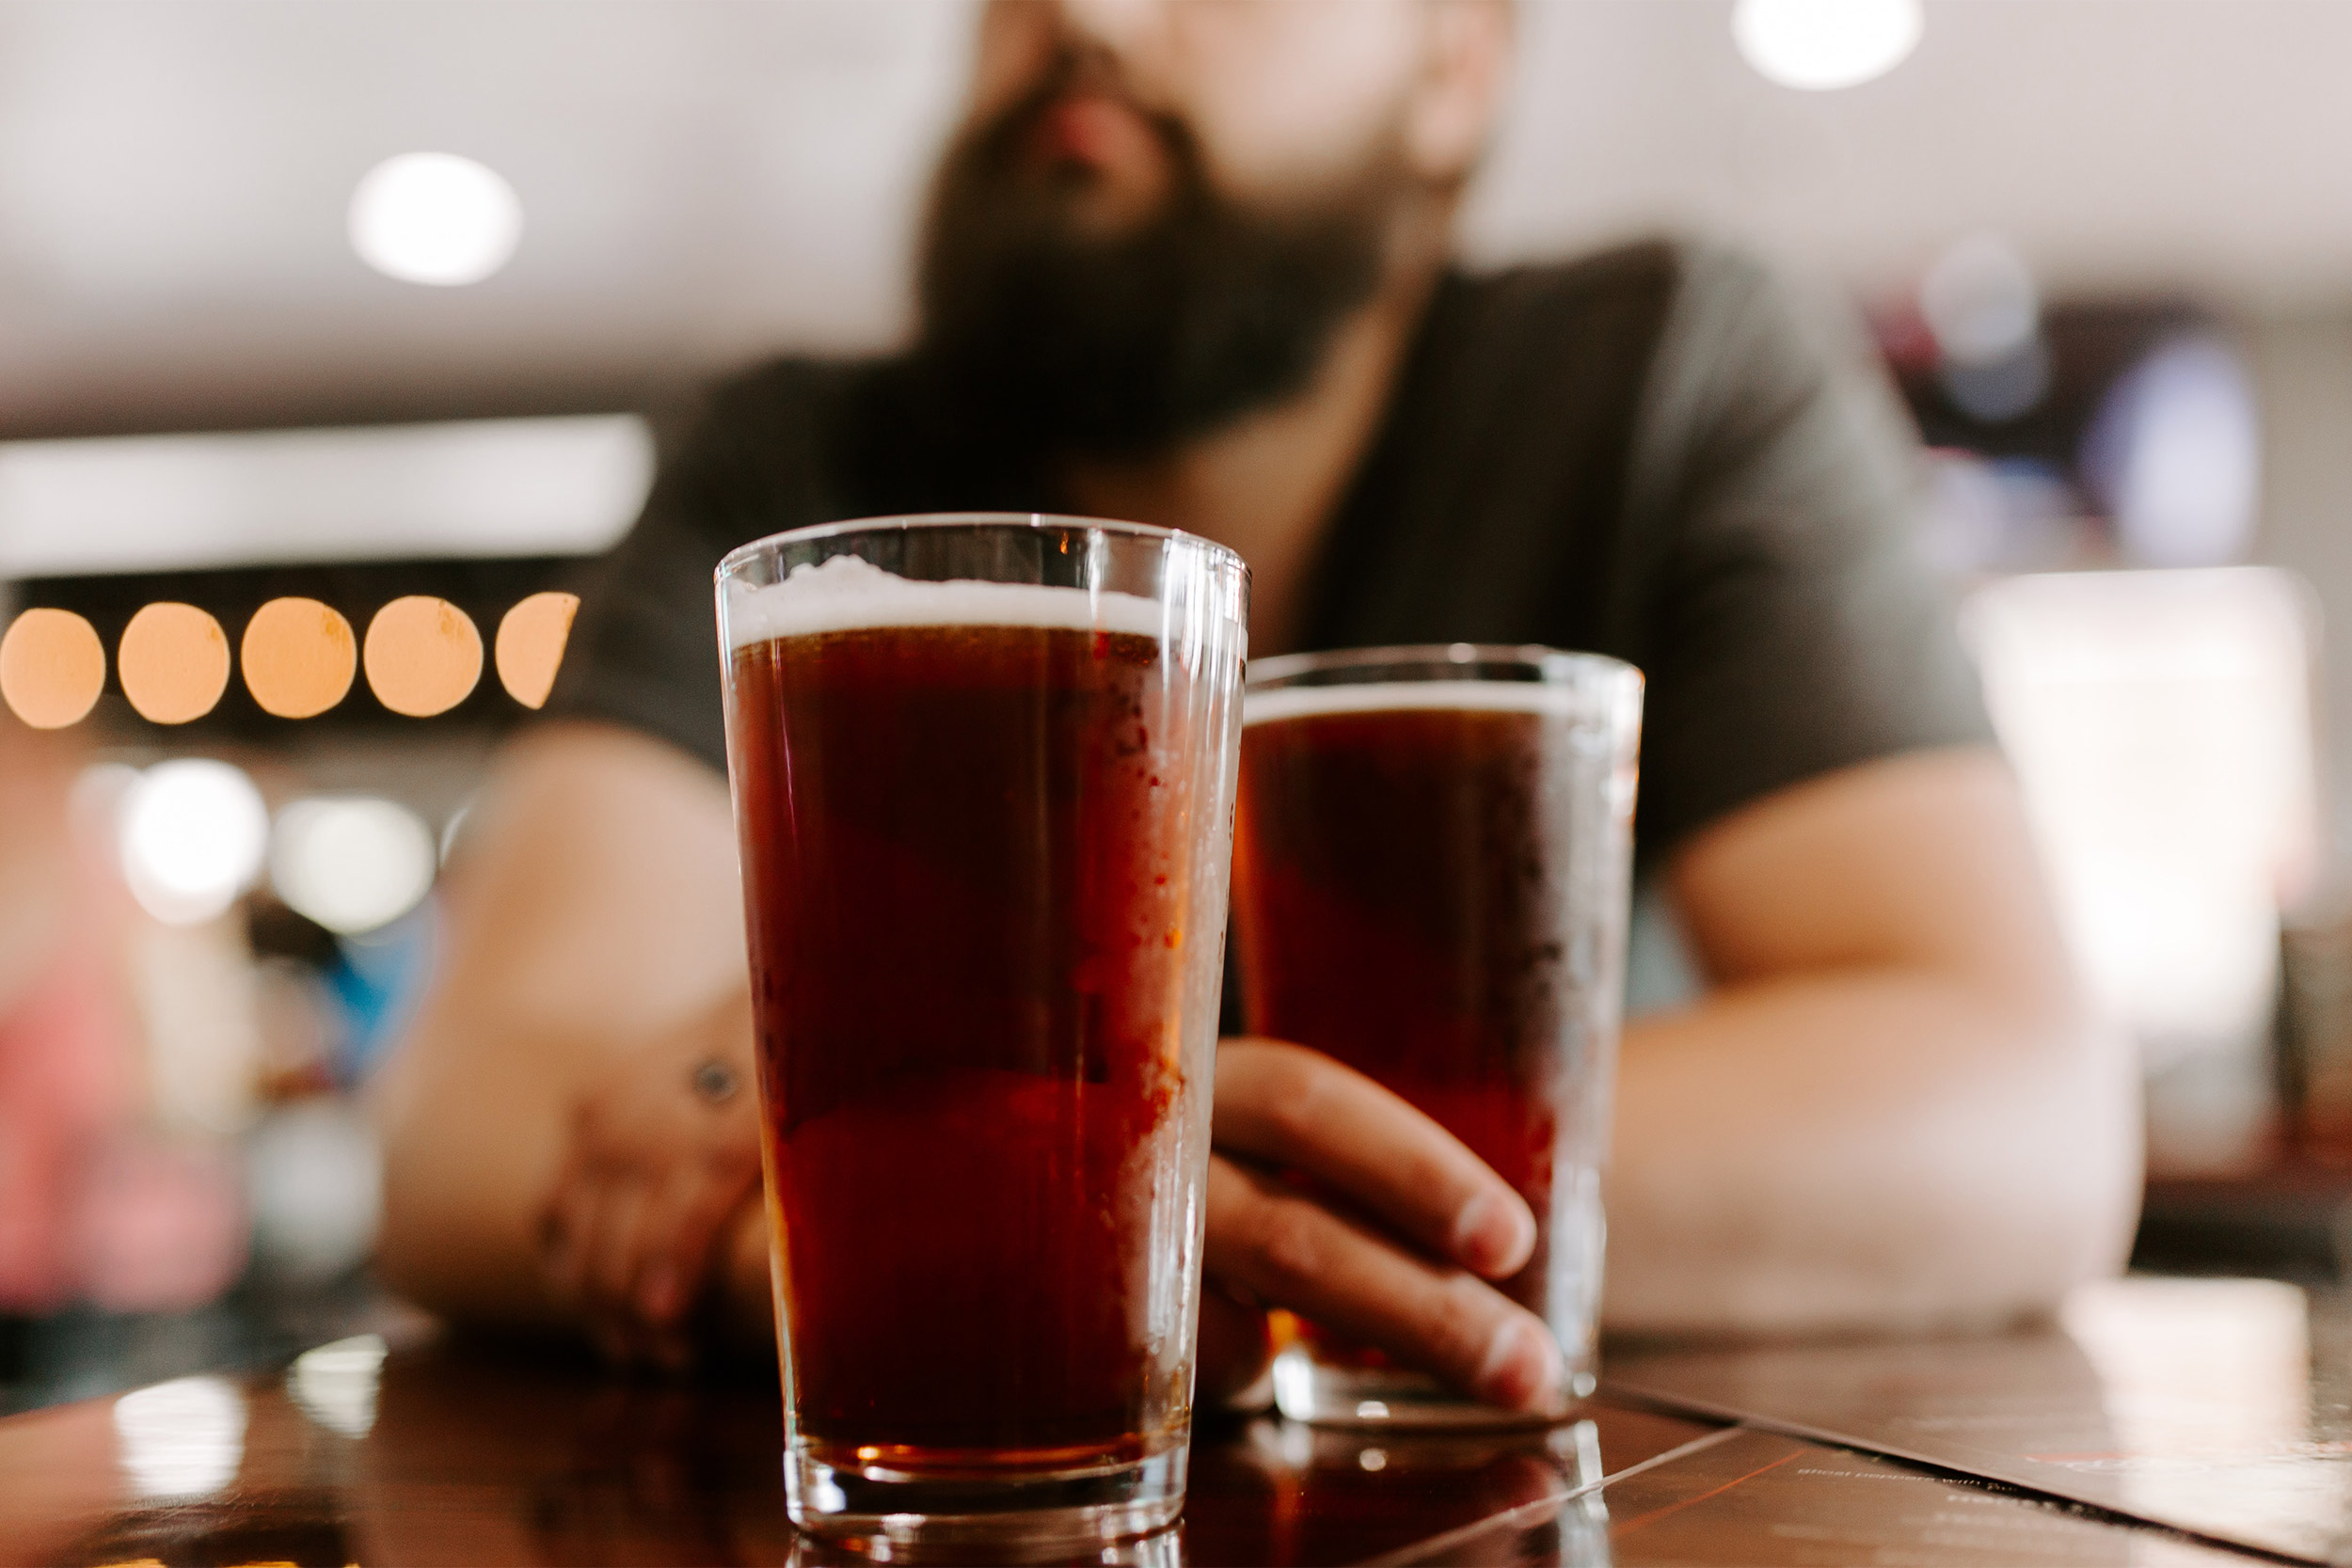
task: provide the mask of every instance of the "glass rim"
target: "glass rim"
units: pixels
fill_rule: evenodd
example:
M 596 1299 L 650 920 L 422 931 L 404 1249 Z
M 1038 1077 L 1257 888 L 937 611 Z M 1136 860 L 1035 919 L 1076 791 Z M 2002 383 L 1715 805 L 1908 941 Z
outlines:
M 1226 558 L 1247 573 L 1247 562 L 1231 546 L 1185 531 L 1118 519 L 1058 513 L 979 510 L 882 515 L 802 526 L 746 542 L 725 553 L 713 574 L 723 579 L 773 548 L 855 533 L 873 533 L 961 527 L 993 527 L 1043 531 L 1057 528 L 1096 531 L 1130 538 L 1179 541 Z
M 1646 678 L 1637 666 L 1609 655 L 1555 648 L 1545 644 L 1472 643 L 1460 641 L 1301 652 L 1251 659 L 1245 676 L 1246 691 L 1322 673 L 1392 666 L 1417 666 L 1433 673 L 1407 678 L 1416 681 L 1441 677 L 1448 667 L 1459 668 L 1464 680 L 1488 679 L 1476 673 L 1482 667 L 1505 666 L 1536 672 L 1541 678 L 1555 671 L 1628 677 L 1644 684 Z

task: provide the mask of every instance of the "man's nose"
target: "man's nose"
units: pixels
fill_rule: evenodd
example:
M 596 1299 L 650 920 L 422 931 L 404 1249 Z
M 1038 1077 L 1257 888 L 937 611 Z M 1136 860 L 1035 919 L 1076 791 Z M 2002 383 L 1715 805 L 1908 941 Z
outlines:
M 1057 9 L 1063 29 L 1079 42 L 1099 47 L 1114 55 L 1130 57 L 1148 49 L 1163 30 L 1170 0 L 1041 0 Z

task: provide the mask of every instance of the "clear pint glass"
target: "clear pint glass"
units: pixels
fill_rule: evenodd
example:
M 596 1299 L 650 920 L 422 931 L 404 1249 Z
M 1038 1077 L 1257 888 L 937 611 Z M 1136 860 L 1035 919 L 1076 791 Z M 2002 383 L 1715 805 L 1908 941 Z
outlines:
M 1640 673 L 1613 659 L 1539 648 L 1454 645 L 1304 655 L 1260 661 L 1249 672 L 1234 859 L 1234 923 L 1248 1030 L 1316 1048 L 1377 1080 L 1442 1123 L 1520 1193 L 1538 1219 L 1533 1259 L 1501 1289 L 1549 1323 L 1561 1343 L 1572 1393 L 1592 1389 L 1604 1237 L 1600 1180 L 1612 1114 L 1642 688 Z M 1276 1364 L 1276 1396 L 1286 1416 L 1326 1423 L 1470 1426 L 1510 1421 L 1308 1322 Z
M 744 879 L 785 1407 L 787 1509 L 796 1526 L 830 1537 L 928 1546 L 1083 1545 L 1139 1535 L 1175 1518 L 1184 1494 L 1246 619 L 1247 572 L 1232 551 L 1183 534 L 1110 522 L 1017 514 L 891 518 L 798 531 L 737 549 L 717 571 L 730 765 Z

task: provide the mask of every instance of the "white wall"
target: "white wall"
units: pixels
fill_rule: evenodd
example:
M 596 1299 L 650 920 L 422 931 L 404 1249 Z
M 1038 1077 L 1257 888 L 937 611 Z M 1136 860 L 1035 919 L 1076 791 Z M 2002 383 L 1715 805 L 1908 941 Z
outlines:
M 2249 328 L 2249 344 L 2255 366 L 2265 430 L 2264 523 L 2256 548 L 2260 561 L 2298 570 L 2314 585 L 2322 611 L 2319 699 L 2320 752 L 2332 802 L 2333 862 L 2352 869 L 2352 310 L 2282 314 L 2258 321 Z
M 930 153 L 955 109 L 973 11 L 962 0 L 675 0 L 263 3 L 260 0 L 21 0 L 0 9 L 0 432 L 241 419 L 287 404 L 454 412 L 532 395 L 592 404 L 658 377 L 742 358 L 777 344 L 845 346 L 886 336 L 899 318 L 908 220 Z M 1472 247 L 1486 257 L 1532 254 L 1660 223 L 1723 230 L 1866 287 L 1899 279 L 1956 233 L 2002 229 L 2061 287 L 2185 282 L 2260 308 L 2308 309 L 2352 297 L 2352 210 L 2343 168 L 2352 139 L 2352 6 L 2277 0 L 1932 0 L 1918 53 L 1883 80 L 1826 96 L 1772 87 L 1743 66 L 1730 44 L 1727 0 L 1525 0 L 1521 97 L 1471 216 Z M 410 149 L 463 151 L 505 172 L 527 208 L 522 248 L 506 273 L 472 290 L 422 290 L 369 274 L 343 243 L 343 205 L 353 182 L 378 158 Z

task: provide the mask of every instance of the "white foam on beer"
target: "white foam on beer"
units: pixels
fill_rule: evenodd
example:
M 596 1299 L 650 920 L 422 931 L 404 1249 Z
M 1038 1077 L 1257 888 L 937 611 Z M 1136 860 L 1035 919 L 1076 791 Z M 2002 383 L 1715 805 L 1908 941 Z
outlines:
M 1300 718 L 1377 711 L 1505 711 L 1573 716 L 1581 694 L 1572 688 L 1534 682 L 1502 682 L 1467 680 L 1370 683 L 1278 688 L 1245 694 L 1244 725 Z
M 789 637 L 873 628 L 926 626 L 1000 626 L 1099 631 L 1157 638 L 1163 630 L 1162 606 L 1153 599 L 1119 592 L 973 580 L 922 581 L 902 578 L 851 555 L 797 566 L 783 581 L 752 588 L 732 578 L 726 582 L 728 627 L 732 648 Z

